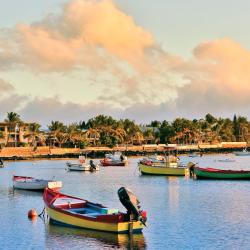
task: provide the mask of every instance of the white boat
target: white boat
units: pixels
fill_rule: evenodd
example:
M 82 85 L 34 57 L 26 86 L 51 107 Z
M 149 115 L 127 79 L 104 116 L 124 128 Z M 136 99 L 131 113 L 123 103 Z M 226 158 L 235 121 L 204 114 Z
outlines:
M 99 165 L 96 164 L 92 165 L 90 164 L 92 163 L 72 163 L 68 162 L 66 163 L 68 171 L 99 171 L 100 169 Z
M 62 187 L 62 183 L 61 181 L 47 180 L 41 179 L 37 179 L 32 177 L 22 176 L 13 176 L 13 187 L 14 189 L 33 190 L 43 190 L 48 187 L 49 188 L 54 190 L 58 190 Z
M 89 163 L 86 163 L 86 159 L 85 156 L 79 156 L 79 158 L 78 163 L 76 163 L 66 162 L 67 167 L 68 171 L 91 171 L 91 172 L 95 171 L 99 171 L 100 169 L 99 165 L 95 164 L 94 164 L 93 160 L 90 160 Z
M 243 149 L 242 151 L 237 151 L 233 153 L 237 156 L 249 156 L 250 154 L 249 150 L 248 152 L 247 149 Z

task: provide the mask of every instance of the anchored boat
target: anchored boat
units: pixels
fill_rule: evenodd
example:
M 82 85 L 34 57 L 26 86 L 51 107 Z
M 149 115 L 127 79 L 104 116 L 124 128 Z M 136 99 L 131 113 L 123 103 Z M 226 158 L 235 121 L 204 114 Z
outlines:
M 250 179 L 250 171 L 244 170 L 226 170 L 214 168 L 203 168 L 196 166 L 192 166 L 194 167 L 190 169 L 191 175 L 192 176 L 197 179 L 205 178 L 208 179 L 238 179 L 236 180 L 245 179 Z
M 237 156 L 249 156 L 250 154 L 249 150 L 248 152 L 247 149 L 243 149 L 242 151 L 237 151 L 233 153 Z
M 142 174 L 155 175 L 165 175 L 180 176 L 184 176 L 185 174 L 185 170 L 186 168 L 182 166 L 174 167 L 170 165 L 167 162 L 165 166 L 163 165 L 161 166 L 148 163 L 148 164 L 143 163 L 139 163 L 139 170 L 140 170 Z
M 100 169 L 99 165 L 95 164 L 94 164 L 93 160 L 90 160 L 89 163 L 82 162 L 76 163 L 66 162 L 66 164 L 68 171 L 91 171 L 89 172 L 99 171 Z
M 116 152 L 113 154 L 105 154 L 105 158 L 104 159 L 100 161 L 101 165 L 106 167 L 107 166 L 126 166 L 128 163 L 127 157 L 122 155 L 122 153 L 120 152 Z
M 86 200 L 59 193 L 47 188 L 45 189 L 43 198 L 48 215 L 51 223 L 67 226 L 103 231 L 117 233 L 140 233 L 145 225 L 146 219 L 146 212 L 141 210 L 140 209 L 139 202 L 133 193 L 125 188 L 123 187 L 118 190 L 118 195 L 121 202 L 127 210 L 127 213 L 120 212 L 118 209 L 110 209 L 100 204 L 90 202 Z
M 180 165 L 179 159 L 177 156 L 173 155 L 167 155 L 161 162 L 152 160 L 151 158 L 145 158 L 138 163 L 139 169 L 140 170 L 142 174 L 155 175 L 165 175 L 180 176 L 184 176 L 186 167 Z M 174 148 L 169 149 L 169 146 L 167 150 L 170 150 Z
M 13 188 L 17 189 L 43 191 L 45 188 L 49 188 L 54 190 L 58 190 L 62 187 L 62 183 L 61 181 L 47 180 L 41 179 L 37 179 L 32 177 L 22 176 L 13 176 Z

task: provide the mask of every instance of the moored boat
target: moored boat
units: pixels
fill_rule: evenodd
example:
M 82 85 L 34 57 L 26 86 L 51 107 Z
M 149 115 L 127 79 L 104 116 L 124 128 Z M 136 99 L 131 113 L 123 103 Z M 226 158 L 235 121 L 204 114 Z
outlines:
M 32 177 L 22 176 L 15 176 L 14 174 L 13 179 L 13 187 L 14 189 L 33 190 L 42 191 L 46 188 L 49 188 L 53 190 L 58 190 L 62 187 L 62 183 L 61 181 L 47 180 L 41 179 L 37 179 Z
M 122 155 L 122 153 L 120 152 L 116 152 L 113 154 L 105 154 L 105 158 L 102 160 L 100 160 L 101 165 L 106 167 L 107 166 L 126 166 L 128 163 L 127 157 Z
M 157 175 L 165 175 L 180 176 L 184 176 L 185 174 L 185 167 L 180 165 L 180 163 L 178 157 L 173 155 L 169 155 L 168 157 L 167 155 L 162 163 L 151 161 L 150 158 L 145 158 L 141 161 L 138 163 L 139 169 L 140 170 L 142 174 Z
M 193 168 L 191 171 L 194 177 L 195 178 L 199 179 L 203 178 L 210 179 L 238 179 L 236 180 L 245 179 L 250 179 L 250 171 L 246 170 L 232 170 L 228 169 L 224 170 L 225 169 L 209 168 L 202 168 L 197 166 L 193 166 Z
M 120 212 L 118 209 L 111 209 L 99 204 L 90 202 L 86 200 L 59 193 L 47 188 L 45 189 L 43 197 L 45 205 L 45 207 L 51 223 L 67 226 L 103 231 L 117 233 L 140 233 L 145 225 L 146 219 L 146 212 L 141 210 L 140 209 L 139 202 L 132 192 L 122 187 L 117 191 L 121 202 L 127 208 L 127 213 Z
M 94 163 L 91 159 L 89 162 L 90 163 L 74 163 L 68 162 L 66 163 L 68 171 L 91 171 L 89 172 L 99 171 L 100 169 L 99 165 L 95 164 Z
M 185 167 L 172 167 L 162 166 L 146 165 L 139 163 L 139 170 L 140 170 L 142 174 L 155 175 L 161 175 L 178 176 L 184 176 L 185 174 Z
M 248 152 L 247 149 L 243 149 L 242 151 L 236 151 L 233 153 L 237 156 L 249 156 L 250 154 L 249 150 Z

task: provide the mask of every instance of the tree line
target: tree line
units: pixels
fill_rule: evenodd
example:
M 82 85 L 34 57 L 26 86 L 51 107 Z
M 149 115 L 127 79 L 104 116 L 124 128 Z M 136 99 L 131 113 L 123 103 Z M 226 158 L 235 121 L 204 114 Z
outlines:
M 134 120 L 124 119 L 117 120 L 110 116 L 99 115 L 86 121 L 75 122 L 67 125 L 60 121 L 53 121 L 47 126 L 48 130 L 42 130 L 40 123 L 28 123 L 28 129 L 23 132 L 23 137 L 28 139 L 29 144 L 35 147 L 45 145 L 49 146 L 68 147 L 78 147 L 83 148 L 87 146 L 106 146 L 113 147 L 117 145 L 125 145 L 158 144 L 174 143 L 181 144 L 212 143 L 235 141 L 244 141 L 248 142 L 250 139 L 249 134 L 250 124 L 246 117 L 234 115 L 233 119 L 227 118 L 217 118 L 208 113 L 204 118 L 191 120 L 183 118 L 177 118 L 171 122 L 165 120 L 161 121 L 155 120 L 148 124 L 136 124 Z M 9 139 L 11 135 L 10 131 L 14 131 L 17 126 L 22 127 L 22 124 L 26 124 L 20 117 L 20 115 L 14 112 L 8 112 L 5 121 L 8 125 L 8 132 L 7 136 L 4 131 L 0 131 L 0 137 L 5 139 L 5 146 L 8 145 Z

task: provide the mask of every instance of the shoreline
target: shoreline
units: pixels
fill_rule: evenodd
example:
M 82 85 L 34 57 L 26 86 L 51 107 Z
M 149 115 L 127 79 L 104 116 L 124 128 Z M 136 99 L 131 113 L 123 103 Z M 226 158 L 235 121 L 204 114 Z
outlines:
M 105 154 L 112 152 L 119 151 L 123 152 L 127 156 L 143 156 L 149 154 L 165 154 L 166 152 L 165 145 L 159 144 L 161 145 L 150 144 L 152 145 L 132 146 L 120 146 L 112 148 L 104 147 L 88 147 L 83 149 L 77 148 L 61 148 L 39 147 L 35 150 L 31 147 L 7 147 L 3 148 L 0 152 L 0 158 L 4 160 L 33 160 L 53 159 L 72 158 L 77 158 L 81 155 L 86 155 L 90 158 L 101 158 L 105 156 Z M 231 142 L 229 143 L 209 144 L 175 145 L 168 145 L 176 148 L 175 152 L 179 155 L 187 154 L 195 152 L 202 152 L 202 154 L 210 154 L 231 153 L 235 151 L 239 151 L 245 148 L 247 148 L 247 144 L 244 142 Z

